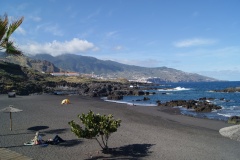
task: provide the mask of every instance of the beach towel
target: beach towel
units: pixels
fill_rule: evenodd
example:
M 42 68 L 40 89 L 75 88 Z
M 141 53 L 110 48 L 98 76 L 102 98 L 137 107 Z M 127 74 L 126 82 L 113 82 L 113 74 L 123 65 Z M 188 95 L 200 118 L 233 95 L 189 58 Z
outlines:
M 30 145 L 31 146 L 36 144 L 32 141 L 28 142 L 25 142 L 24 145 Z

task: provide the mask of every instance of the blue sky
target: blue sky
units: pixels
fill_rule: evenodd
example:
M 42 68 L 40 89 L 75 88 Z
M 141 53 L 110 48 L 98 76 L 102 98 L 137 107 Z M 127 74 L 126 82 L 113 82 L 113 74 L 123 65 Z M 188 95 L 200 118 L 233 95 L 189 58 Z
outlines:
M 13 39 L 17 44 L 25 53 L 30 54 L 48 53 L 52 55 L 67 54 L 77 54 L 86 56 L 90 56 L 105 60 L 111 60 L 126 64 L 148 67 L 159 67 L 164 66 L 188 72 L 204 75 L 223 80 L 240 80 L 240 1 L 238 0 L 133 0 L 7 0 L 2 0 L 0 4 L 1 15 L 8 14 L 12 19 L 24 16 L 24 22 L 14 34 Z

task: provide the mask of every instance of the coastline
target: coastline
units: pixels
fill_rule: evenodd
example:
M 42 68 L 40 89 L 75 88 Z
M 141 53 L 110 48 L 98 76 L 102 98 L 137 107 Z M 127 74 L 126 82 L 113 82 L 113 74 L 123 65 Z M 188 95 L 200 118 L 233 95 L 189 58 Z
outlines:
M 219 134 L 219 129 L 232 125 L 222 121 L 197 118 L 181 115 L 177 109 L 173 109 L 148 106 L 133 106 L 122 104 L 105 102 L 99 98 L 93 98 L 81 96 L 66 96 L 44 95 L 18 96 L 15 98 L 7 98 L 7 95 L 0 95 L 0 110 L 10 105 L 23 110 L 23 112 L 13 114 L 13 131 L 9 131 L 9 114 L 1 113 L 0 120 L 2 124 L 0 127 L 0 144 L 1 146 L 35 159 L 92 159 L 109 159 L 196 159 L 237 159 L 240 155 L 239 151 L 240 143 L 224 137 Z M 117 132 L 112 134 L 109 141 L 109 147 L 114 149 L 111 154 L 104 154 L 96 152 L 101 149 L 94 140 L 79 139 L 70 131 L 70 127 L 67 123 L 72 120 L 78 121 L 77 115 L 81 113 L 86 113 L 91 109 L 94 113 L 107 114 L 113 114 L 114 118 L 123 120 Z M 34 146 L 24 146 L 23 143 L 30 140 L 34 137 L 35 133 L 34 127 L 40 129 L 43 139 L 53 138 L 57 134 L 67 142 L 66 144 L 50 145 L 46 147 Z M 66 98 L 70 99 L 71 104 L 67 105 L 61 105 L 61 100 Z

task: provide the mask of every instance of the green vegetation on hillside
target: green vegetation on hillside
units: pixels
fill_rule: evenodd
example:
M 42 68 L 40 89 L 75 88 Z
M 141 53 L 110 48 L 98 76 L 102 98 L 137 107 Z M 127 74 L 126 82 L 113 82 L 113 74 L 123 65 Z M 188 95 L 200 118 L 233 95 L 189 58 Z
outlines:
M 28 67 L 23 67 L 19 65 L 7 62 L 1 61 L 0 62 L 0 94 L 5 94 L 10 91 L 15 90 L 19 94 L 23 94 L 27 95 L 32 93 L 51 92 L 52 92 L 49 88 L 53 88 L 59 85 L 69 84 L 69 85 L 87 83 L 113 82 L 127 83 L 128 81 L 125 79 L 118 79 L 109 81 L 101 80 L 96 79 L 82 76 L 75 77 L 61 76 L 53 76 L 49 74 L 40 72 L 32 69 Z

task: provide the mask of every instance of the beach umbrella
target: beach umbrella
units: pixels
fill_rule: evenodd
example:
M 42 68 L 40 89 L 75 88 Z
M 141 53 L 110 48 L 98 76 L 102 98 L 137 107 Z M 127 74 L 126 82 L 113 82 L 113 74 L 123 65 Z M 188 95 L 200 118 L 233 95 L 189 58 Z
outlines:
M 0 112 L 10 113 L 10 129 L 12 132 L 12 113 L 19 112 L 23 111 L 22 110 L 15 108 L 13 108 L 13 105 L 8 105 L 10 106 L 0 110 Z
M 219 130 L 219 132 L 222 136 L 227 137 L 234 140 L 240 141 L 240 125 L 233 125 L 235 126 L 226 127 Z

